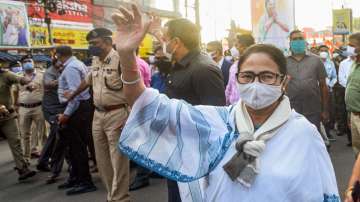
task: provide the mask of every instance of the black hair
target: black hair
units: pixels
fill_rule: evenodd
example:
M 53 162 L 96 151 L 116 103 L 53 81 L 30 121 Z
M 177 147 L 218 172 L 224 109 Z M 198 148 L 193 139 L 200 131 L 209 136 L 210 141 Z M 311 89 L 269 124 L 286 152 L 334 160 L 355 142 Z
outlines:
M 304 33 L 300 30 L 296 29 L 297 30 L 292 30 L 294 31 L 290 32 L 289 37 L 290 39 L 293 37 L 291 36 L 297 33 Z
M 255 40 L 253 36 L 250 34 L 240 34 L 242 35 L 238 35 L 236 36 L 237 40 L 238 43 L 246 47 L 249 47 L 255 44 Z
M 321 48 L 325 48 L 329 49 L 329 47 L 325 45 L 320 45 L 318 48 L 319 51 Z
M 222 45 L 220 41 L 212 41 L 208 43 L 207 46 L 209 46 L 214 47 L 216 51 L 221 52 L 219 53 L 223 54 L 223 49 Z
M 287 64 L 286 59 L 282 51 L 276 47 L 272 45 L 268 44 L 257 44 L 248 48 L 240 58 L 238 64 L 238 72 L 239 72 L 241 67 L 245 62 L 252 54 L 259 53 L 263 53 L 269 56 L 278 66 L 279 70 L 281 74 L 286 75 L 287 73 Z
M 169 35 L 171 39 L 176 37 L 180 39 L 187 49 L 190 50 L 199 49 L 200 45 L 200 31 L 198 27 L 193 23 L 189 20 L 182 18 L 179 19 L 171 20 L 166 23 L 165 26 L 168 27 L 168 35 Z
M 57 47 L 56 48 L 56 54 L 58 54 L 62 56 L 69 57 L 73 55 L 72 48 L 69 46 L 59 46 Z

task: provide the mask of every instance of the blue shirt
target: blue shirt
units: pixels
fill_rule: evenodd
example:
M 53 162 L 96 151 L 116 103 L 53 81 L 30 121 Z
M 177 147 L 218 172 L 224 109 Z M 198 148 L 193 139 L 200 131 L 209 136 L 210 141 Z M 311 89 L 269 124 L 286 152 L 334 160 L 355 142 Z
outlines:
M 64 64 L 64 69 L 62 73 L 59 78 L 59 84 L 58 93 L 59 99 L 61 103 L 67 103 L 67 105 L 64 114 L 68 116 L 71 116 L 78 108 L 81 100 L 86 100 L 90 99 L 89 89 L 87 89 L 81 93 L 72 100 L 69 103 L 67 99 L 64 95 L 64 92 L 68 91 L 73 92 L 79 87 L 81 83 L 85 78 L 88 73 L 88 69 L 84 63 L 83 63 L 74 56 L 73 56 L 67 60 Z
M 158 72 L 154 74 L 151 79 L 151 87 L 158 90 L 160 93 L 164 93 L 166 86 L 165 79 L 166 81 L 166 76 L 165 76 L 159 72 Z
M 337 80 L 337 75 L 334 63 L 331 60 L 327 59 L 324 63 L 323 61 L 327 75 L 326 84 L 327 82 L 328 87 L 329 87 L 331 91 L 333 87 L 336 84 Z

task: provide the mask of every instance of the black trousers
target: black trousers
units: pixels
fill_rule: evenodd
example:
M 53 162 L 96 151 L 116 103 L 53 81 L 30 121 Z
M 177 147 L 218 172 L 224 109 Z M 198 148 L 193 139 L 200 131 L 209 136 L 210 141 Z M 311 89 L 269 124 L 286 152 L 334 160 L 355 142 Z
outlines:
M 78 108 L 70 118 L 67 124 L 61 127 L 60 135 L 64 138 L 64 144 L 69 146 L 69 158 L 72 167 L 71 171 L 77 183 L 82 184 L 92 184 L 92 179 L 89 170 L 87 147 L 90 140 L 90 136 L 89 132 L 91 127 L 91 119 L 90 119 L 92 112 L 91 103 L 90 98 L 89 100 L 81 101 Z
M 348 117 L 349 119 L 348 114 L 346 109 L 345 98 L 345 88 L 341 86 L 335 86 L 334 90 L 335 98 L 335 106 L 336 104 L 335 111 L 335 115 L 336 121 L 338 124 L 338 129 L 340 133 L 347 134 L 348 139 L 351 144 L 351 131 L 349 127 L 348 126 Z
M 181 202 L 181 199 L 179 191 L 178 185 L 176 181 L 173 181 L 168 179 L 167 181 L 168 193 L 168 202 Z
M 59 108 L 50 110 L 43 106 L 43 112 L 45 120 L 50 124 L 50 129 L 49 133 L 48 138 L 43 148 L 40 156 L 38 161 L 38 165 L 41 165 L 46 166 L 50 164 L 50 165 L 53 175 L 59 175 L 62 169 L 67 145 L 61 143 L 60 137 L 58 129 L 59 127 L 57 123 L 57 115 L 63 113 L 64 109 L 65 109 L 64 106 L 59 106 Z M 70 163 L 68 160 L 69 165 L 70 167 Z M 51 163 L 50 161 L 51 158 Z

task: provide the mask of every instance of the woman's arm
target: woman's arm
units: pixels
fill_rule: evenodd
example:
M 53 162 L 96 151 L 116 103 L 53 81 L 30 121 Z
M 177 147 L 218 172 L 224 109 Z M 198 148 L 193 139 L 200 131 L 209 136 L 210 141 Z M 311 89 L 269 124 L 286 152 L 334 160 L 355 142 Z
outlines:
M 119 9 L 120 13 L 116 13 L 112 15 L 113 20 L 117 26 L 117 30 L 115 40 L 116 48 L 120 56 L 122 75 L 121 75 L 124 86 L 123 91 L 129 105 L 133 105 L 137 98 L 142 94 L 145 89 L 144 83 L 141 79 L 139 71 L 139 67 L 137 66 L 135 50 L 139 47 L 146 34 L 151 23 L 151 20 L 144 20 L 142 15 L 139 10 L 135 5 L 132 5 L 132 12 L 131 12 L 124 8 Z

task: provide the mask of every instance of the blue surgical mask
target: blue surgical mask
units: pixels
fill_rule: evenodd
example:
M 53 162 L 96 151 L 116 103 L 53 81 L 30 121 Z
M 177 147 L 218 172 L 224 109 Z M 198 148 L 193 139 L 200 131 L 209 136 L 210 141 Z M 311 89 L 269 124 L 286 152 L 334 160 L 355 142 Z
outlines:
M 99 56 L 103 53 L 103 49 L 100 48 L 95 46 L 89 46 L 88 50 L 90 55 L 97 56 Z
M 18 73 L 23 71 L 21 70 L 23 70 L 21 66 L 16 66 L 18 67 L 11 67 L 11 71 L 14 73 Z
M 306 47 L 306 41 L 304 40 L 295 40 L 290 42 L 290 47 L 293 53 L 296 54 L 301 54 L 305 53 Z
M 27 62 L 23 64 L 23 67 L 24 71 L 31 70 L 35 69 L 34 68 L 34 66 L 32 62 Z

